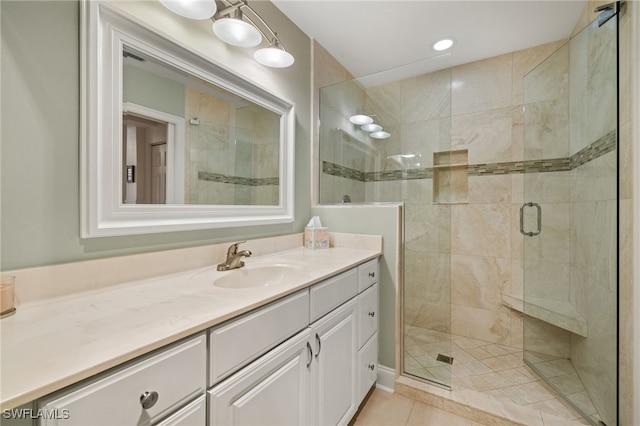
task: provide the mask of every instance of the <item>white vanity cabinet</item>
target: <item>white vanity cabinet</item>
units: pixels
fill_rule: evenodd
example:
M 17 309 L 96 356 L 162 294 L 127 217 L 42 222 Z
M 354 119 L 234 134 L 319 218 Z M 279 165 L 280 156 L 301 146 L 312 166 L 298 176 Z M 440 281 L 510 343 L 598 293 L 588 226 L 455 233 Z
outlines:
M 280 301 L 238 320 L 233 320 L 210 333 L 210 370 L 225 373 L 210 375 L 214 385 L 208 392 L 209 426 L 270 424 L 275 425 L 347 425 L 357 410 L 358 406 L 375 381 L 377 370 L 377 281 L 378 259 L 374 260 L 313 285 L 308 289 Z M 245 353 L 259 353 L 262 349 L 250 339 L 263 341 L 264 353 L 273 343 L 274 330 L 269 325 L 269 318 L 288 318 L 288 322 L 279 326 L 284 330 L 299 327 L 301 320 L 307 321 L 305 329 L 218 383 L 214 380 L 232 370 L 228 362 L 224 368 L 213 365 L 220 356 L 211 356 L 212 352 L 225 350 L 225 359 L 237 359 L 239 364 L 248 358 Z M 304 295 L 308 295 L 305 313 L 299 307 Z M 215 342 L 241 342 L 238 346 L 227 344 L 216 348 Z M 260 330 L 262 334 L 249 333 L 248 330 Z M 224 340 L 219 339 L 220 335 L 226 335 Z M 243 349 L 251 345 L 251 351 Z M 359 287 L 364 290 L 358 295 Z
M 36 408 L 59 414 L 53 419 L 39 419 L 39 425 L 152 425 L 156 426 L 235 425 L 348 425 L 365 396 L 375 382 L 377 373 L 378 287 L 378 260 L 374 259 L 213 327 L 194 336 L 132 361 L 110 371 L 39 399 Z
M 358 331 L 357 382 L 357 404 L 360 404 L 376 381 L 378 365 L 378 325 L 379 321 L 378 282 L 379 268 L 378 260 L 374 259 L 358 267 L 359 284 L 358 305 Z
M 171 414 L 200 395 L 204 395 L 206 388 L 206 335 L 202 332 L 196 336 L 127 365 L 123 368 L 75 387 L 44 397 L 38 401 L 38 407 L 48 413 L 55 413 L 56 419 L 41 418 L 41 425 L 149 425 Z

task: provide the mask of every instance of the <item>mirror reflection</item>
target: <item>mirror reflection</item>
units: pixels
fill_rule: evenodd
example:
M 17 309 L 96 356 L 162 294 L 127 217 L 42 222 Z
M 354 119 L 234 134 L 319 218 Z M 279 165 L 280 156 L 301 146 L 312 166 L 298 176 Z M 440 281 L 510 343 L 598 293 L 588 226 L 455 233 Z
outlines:
M 281 115 L 230 92 L 191 75 L 128 46 L 123 47 L 122 185 L 122 204 L 263 205 L 279 205 L 279 164 Z

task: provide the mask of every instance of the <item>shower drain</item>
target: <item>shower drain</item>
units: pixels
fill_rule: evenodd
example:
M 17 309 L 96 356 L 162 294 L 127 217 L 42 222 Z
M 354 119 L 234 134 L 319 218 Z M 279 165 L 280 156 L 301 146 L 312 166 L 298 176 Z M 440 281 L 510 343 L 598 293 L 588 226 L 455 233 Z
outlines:
M 443 354 L 438 354 L 436 360 L 442 362 L 449 364 L 453 364 L 454 358 Z

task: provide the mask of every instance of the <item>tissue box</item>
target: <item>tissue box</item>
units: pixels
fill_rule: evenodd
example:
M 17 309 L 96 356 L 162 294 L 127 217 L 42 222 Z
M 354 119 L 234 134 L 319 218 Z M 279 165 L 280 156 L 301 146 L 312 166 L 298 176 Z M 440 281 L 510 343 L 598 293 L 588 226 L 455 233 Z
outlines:
M 304 240 L 304 244 L 306 248 L 311 249 L 325 249 L 329 248 L 329 234 L 328 227 L 309 227 L 305 227 Z

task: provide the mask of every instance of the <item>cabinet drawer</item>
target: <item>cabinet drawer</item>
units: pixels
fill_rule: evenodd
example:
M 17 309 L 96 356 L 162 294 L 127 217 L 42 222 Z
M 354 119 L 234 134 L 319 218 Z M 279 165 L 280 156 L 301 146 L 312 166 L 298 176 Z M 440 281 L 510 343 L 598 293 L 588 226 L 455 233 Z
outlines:
M 232 321 L 210 331 L 209 347 L 210 361 L 209 386 L 213 385 L 286 339 L 308 326 L 309 322 L 309 291 L 304 290 Z
M 377 333 L 362 347 L 358 353 L 358 380 L 357 403 L 360 404 L 377 379 L 378 359 L 377 361 L 378 349 L 378 344 Z
M 310 322 L 313 322 L 356 295 L 358 286 L 357 281 L 357 270 L 353 269 L 322 282 L 311 287 L 310 294 Z
M 181 406 L 205 392 L 206 378 L 206 336 L 202 333 L 196 337 L 127 366 L 118 371 L 95 380 L 88 384 L 61 391 L 38 401 L 39 408 L 60 412 L 64 410 L 69 413 L 68 419 L 43 419 L 41 425 L 104 425 L 149 424 L 169 414 Z M 157 393 L 156 402 L 147 408 L 143 408 L 141 398 L 146 392 Z
M 378 329 L 378 320 L 379 316 L 378 307 L 378 284 L 374 284 L 358 296 L 359 327 L 358 328 L 359 342 L 358 347 L 361 348 Z
M 170 416 L 170 417 L 159 423 L 155 426 L 204 426 L 206 422 L 206 398 L 204 394 L 202 396 L 177 412 Z
M 379 269 L 378 264 L 378 259 L 373 259 L 363 264 L 358 267 L 358 292 L 361 292 L 373 284 L 378 282 Z

